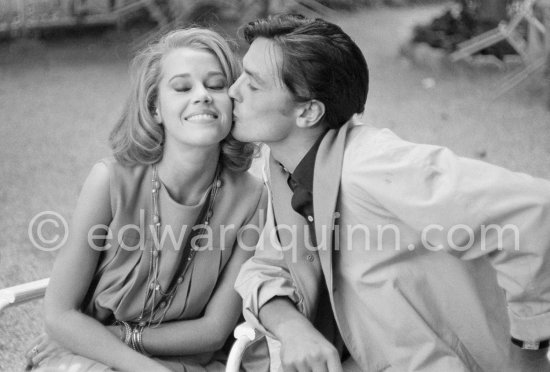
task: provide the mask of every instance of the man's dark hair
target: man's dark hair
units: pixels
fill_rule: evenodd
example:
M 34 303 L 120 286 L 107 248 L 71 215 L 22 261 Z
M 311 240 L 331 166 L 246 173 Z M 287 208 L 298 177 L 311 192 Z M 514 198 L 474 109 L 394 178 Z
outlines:
M 354 41 L 336 25 L 320 19 L 315 19 L 293 14 L 281 14 L 253 21 L 243 27 L 244 38 L 250 44 L 257 38 L 263 37 L 271 40 L 279 47 L 282 53 L 281 79 L 297 101 L 304 102 L 314 98 L 325 105 L 325 120 L 329 128 L 338 129 L 356 113 L 362 113 L 367 99 L 369 76 L 367 64 L 361 51 Z

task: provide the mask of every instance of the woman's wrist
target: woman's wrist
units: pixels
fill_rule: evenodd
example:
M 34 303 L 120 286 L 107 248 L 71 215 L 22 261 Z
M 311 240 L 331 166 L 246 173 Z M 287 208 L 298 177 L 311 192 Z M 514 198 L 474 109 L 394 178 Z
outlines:
M 114 333 L 113 329 L 117 331 L 119 339 L 129 347 L 134 350 L 146 356 L 150 356 L 145 347 L 143 343 L 143 332 L 146 328 L 145 326 L 138 324 L 131 324 L 127 322 L 123 321 L 116 321 L 113 327 L 108 327 L 109 330 Z

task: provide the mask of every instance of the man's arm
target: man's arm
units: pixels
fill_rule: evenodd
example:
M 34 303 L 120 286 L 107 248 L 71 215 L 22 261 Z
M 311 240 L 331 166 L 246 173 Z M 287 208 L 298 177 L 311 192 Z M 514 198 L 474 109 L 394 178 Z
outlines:
M 356 141 L 349 152 L 359 156 L 347 158 L 349 169 L 355 169 L 347 175 L 347 191 L 360 190 L 362 198 L 368 197 L 419 233 L 429 245 L 463 260 L 477 259 L 483 257 L 489 260 L 497 273 L 499 283 L 506 292 L 511 323 L 511 333 L 513 337 L 526 341 L 538 341 L 550 338 L 550 230 L 550 182 L 507 170 L 481 161 L 459 157 L 446 148 L 409 143 L 398 138 L 389 131 L 382 131 L 367 143 Z M 454 249 L 454 245 L 466 246 L 470 243 L 469 228 L 473 233 L 472 245 L 466 249 Z M 437 226 L 428 231 L 429 226 Z
M 283 252 L 268 241 L 263 239 L 268 235 L 268 229 L 273 227 L 272 211 L 269 206 L 267 220 L 255 256 L 245 263 L 242 267 L 234 287 L 243 299 L 243 312 L 245 319 L 261 332 L 279 340 L 281 344 L 281 363 L 285 371 L 315 371 L 338 372 L 342 371 L 338 353 L 334 346 L 321 334 L 315 328 L 299 307 L 301 297 L 297 289 L 284 259 Z
M 263 325 L 259 318 L 260 309 L 267 303 L 277 297 L 286 298 L 294 307 L 302 301 L 285 261 L 282 249 L 275 247 L 269 236 L 271 231 L 275 228 L 271 201 L 269 197 L 266 221 L 254 256 L 246 262 L 242 266 L 235 283 L 235 289 L 243 299 L 243 314 L 246 320 L 261 332 L 274 337 Z M 295 307 L 295 312 L 302 310 Z
M 271 233 L 276 229 L 271 196 L 269 194 L 266 221 L 254 256 L 243 265 L 236 281 L 235 288 L 243 299 L 243 312 L 245 319 L 261 332 L 279 340 L 282 344 L 281 351 L 281 362 L 285 371 L 318 371 L 341 372 L 341 367 L 337 350 L 315 328 L 307 317 L 305 309 L 301 305 L 304 300 L 296 286 L 285 259 L 282 248 L 274 240 L 277 235 Z M 267 173 L 264 168 L 264 181 L 268 180 Z
M 342 372 L 342 368 L 337 350 L 312 324 L 308 319 L 297 310 L 294 304 L 285 297 L 275 297 L 268 302 L 260 309 L 259 318 L 264 327 L 272 333 L 281 343 L 281 363 L 284 370 L 299 371 Z

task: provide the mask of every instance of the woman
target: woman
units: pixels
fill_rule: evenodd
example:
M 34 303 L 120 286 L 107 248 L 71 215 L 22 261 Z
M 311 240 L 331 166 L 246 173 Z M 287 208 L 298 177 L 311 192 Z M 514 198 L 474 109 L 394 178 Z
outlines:
M 49 370 L 92 371 L 214 371 L 223 370 L 223 347 L 239 317 L 241 303 L 233 285 L 241 264 L 251 256 L 258 237 L 257 230 L 245 227 L 257 226 L 266 200 L 263 185 L 247 173 L 255 149 L 253 145 L 239 142 L 231 137 L 232 105 L 227 89 L 239 74 L 238 65 L 225 40 L 212 30 L 194 28 L 170 33 L 135 57 L 133 68 L 137 73 L 125 111 L 109 137 L 114 157 L 100 162 L 94 166 L 83 187 L 74 215 L 69 242 L 56 260 L 45 300 L 47 335 L 39 339 L 28 355 L 33 365 Z

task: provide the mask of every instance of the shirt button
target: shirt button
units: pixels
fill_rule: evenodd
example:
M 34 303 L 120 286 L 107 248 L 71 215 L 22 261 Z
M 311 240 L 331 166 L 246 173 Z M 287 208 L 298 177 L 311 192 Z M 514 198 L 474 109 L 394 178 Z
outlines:
M 314 220 L 313 216 L 309 215 L 308 217 L 307 215 L 307 219 L 309 222 L 313 222 Z
M 310 262 L 313 262 L 314 260 L 314 256 L 311 254 L 309 254 L 306 256 L 306 260 Z

